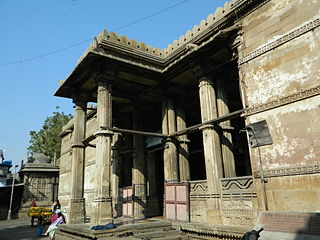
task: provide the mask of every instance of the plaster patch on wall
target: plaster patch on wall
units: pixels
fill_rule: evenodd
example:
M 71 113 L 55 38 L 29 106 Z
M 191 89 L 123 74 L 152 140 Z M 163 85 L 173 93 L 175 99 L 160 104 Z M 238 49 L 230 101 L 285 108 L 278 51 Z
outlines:
M 250 123 L 252 123 L 266 119 L 268 124 L 273 141 L 273 145 L 260 147 L 262 161 L 265 168 L 270 169 L 282 167 L 289 167 L 295 164 L 305 165 L 310 164 L 310 160 L 314 161 L 318 157 L 318 153 L 314 151 L 313 147 L 319 145 L 314 142 L 314 137 L 310 139 L 310 143 L 306 143 L 306 135 L 313 134 L 316 138 L 315 132 L 318 128 L 319 124 L 318 120 L 320 96 L 317 96 L 297 102 L 258 114 L 249 117 Z M 310 120 L 303 127 L 302 132 L 304 131 L 305 136 L 300 134 L 302 128 L 297 126 L 297 130 L 301 130 L 297 132 L 291 128 L 292 124 L 288 127 L 288 120 L 292 119 L 298 125 L 302 116 Z M 258 169 L 259 163 L 258 159 L 259 157 L 258 152 L 251 149 L 251 155 L 253 156 L 254 164 L 253 163 L 254 168 Z M 305 115 L 307 113 L 310 115 Z
M 272 2 L 274 3 L 270 11 L 268 12 L 270 13 L 269 16 L 275 18 L 273 17 L 278 17 L 284 14 L 291 9 L 292 9 L 293 4 L 292 3 L 290 0 L 283 0 L 281 1 L 276 1 Z
M 261 151 L 262 159 L 264 162 L 271 158 L 272 159 L 276 159 L 280 156 L 289 158 L 296 153 L 295 150 L 296 146 L 299 144 L 297 139 L 289 139 L 284 132 L 284 126 L 282 126 L 282 122 L 279 118 L 279 116 L 273 116 L 273 119 L 274 127 L 270 127 L 271 132 L 275 132 L 273 137 L 278 143 L 279 144 L 274 144 L 270 147 L 267 147 L 261 148 Z M 273 166 L 274 165 L 273 161 L 270 161 L 273 162 L 269 165 Z M 281 142 L 280 140 L 281 137 Z M 265 158 L 267 157 L 268 159 Z
M 95 171 L 95 165 L 90 165 L 85 168 L 85 173 L 84 180 L 85 178 L 84 187 L 85 192 L 86 190 L 90 190 L 94 189 L 95 182 L 94 181 L 94 177 L 96 176 Z
M 283 69 L 276 71 L 271 70 L 267 71 L 264 70 L 263 67 L 259 67 L 255 72 L 252 68 L 251 71 L 248 75 L 248 78 L 253 80 L 253 85 L 248 87 L 253 89 L 247 94 L 248 101 L 253 106 L 267 102 L 271 100 L 275 100 L 274 98 L 284 97 L 291 94 L 295 93 L 303 89 L 303 83 L 305 86 L 309 82 L 311 77 L 315 77 L 313 75 L 314 65 L 318 59 L 318 57 L 311 58 L 313 57 L 308 56 L 301 59 L 301 61 L 295 63 L 291 69 L 291 73 L 287 70 Z M 296 85 L 296 87 L 292 88 L 293 85 Z M 320 69 L 315 70 L 320 72 Z
M 309 150 L 309 154 L 305 155 L 304 158 L 305 160 L 309 160 L 317 158 L 316 157 L 316 155 L 315 155 L 313 147 L 310 147 Z
M 256 86 L 256 89 L 253 94 L 248 94 L 248 99 L 251 104 L 255 105 L 267 102 L 272 96 L 282 96 L 285 91 L 289 86 L 290 82 L 296 81 L 305 82 L 305 80 L 309 73 L 307 72 L 298 71 L 292 74 L 288 73 L 284 73 L 272 71 L 265 71 L 261 68 L 257 73 L 252 76 Z M 311 71 L 311 67 L 305 70 Z M 267 87 L 266 84 L 266 79 L 268 83 Z

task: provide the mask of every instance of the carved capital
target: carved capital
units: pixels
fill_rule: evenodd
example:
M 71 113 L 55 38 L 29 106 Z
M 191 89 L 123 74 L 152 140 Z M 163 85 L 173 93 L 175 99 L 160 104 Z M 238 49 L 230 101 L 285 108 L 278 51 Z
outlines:
M 201 131 L 214 129 L 214 125 L 212 124 L 207 124 L 202 126 L 198 129 L 200 130 L 201 130 Z
M 94 135 L 95 137 L 102 136 L 112 137 L 114 134 L 114 132 L 110 130 L 101 130 L 99 131 L 94 133 Z
M 81 110 L 85 111 L 87 107 L 88 97 L 83 94 L 75 96 L 73 96 L 73 102 L 75 105 L 75 110 Z
M 207 85 L 213 86 L 213 82 L 212 82 L 211 78 L 207 77 L 208 76 L 204 76 L 200 78 L 199 77 L 198 83 L 199 81 L 199 88 L 201 88 L 205 86 L 209 86 Z
M 111 91 L 112 83 L 114 82 L 115 78 L 115 72 L 112 70 L 108 71 L 105 71 L 99 74 L 96 78 L 96 82 L 98 86 L 98 91 L 106 90 Z
M 189 139 L 184 136 L 179 136 L 177 139 L 180 144 L 186 144 L 191 142 Z

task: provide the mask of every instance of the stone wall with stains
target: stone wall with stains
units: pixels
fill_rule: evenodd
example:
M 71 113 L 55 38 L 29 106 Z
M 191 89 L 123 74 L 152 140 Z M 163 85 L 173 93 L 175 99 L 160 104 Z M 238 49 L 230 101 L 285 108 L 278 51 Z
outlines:
M 64 210 L 66 212 L 68 211 L 68 207 L 71 196 L 71 190 L 72 176 L 71 172 L 72 164 L 72 148 L 71 150 L 72 140 L 73 120 L 71 120 L 70 123 L 65 126 L 63 130 L 69 129 L 70 131 L 62 137 L 61 153 L 60 162 L 60 173 L 59 194 L 59 199 Z M 90 218 L 92 205 L 94 194 L 94 181 L 96 173 L 95 166 L 95 147 L 86 147 L 85 152 L 85 158 L 84 181 L 84 196 L 86 203 L 86 216 Z M 97 129 L 96 125 L 97 125 L 95 116 L 90 116 L 90 114 L 86 124 L 86 138 L 93 134 Z M 95 139 L 89 143 L 95 145 Z
M 72 139 L 72 133 L 67 133 L 69 134 L 65 134 L 62 138 L 61 151 L 61 155 L 59 161 L 60 172 L 59 173 L 59 183 L 58 198 L 62 207 L 63 212 L 67 212 L 70 199 L 71 191 L 71 175 L 72 155 L 72 151 L 71 147 Z M 65 128 L 69 128 L 71 124 L 72 120 L 71 120 L 69 126 L 69 124 L 64 127 Z
M 253 172 L 256 176 L 260 175 L 260 160 L 262 164 L 263 173 L 268 179 L 266 186 L 269 206 L 274 210 L 293 211 L 315 211 L 320 210 L 312 204 L 304 208 L 299 207 L 302 196 L 310 196 L 310 201 L 319 201 L 320 186 L 311 187 L 303 184 L 309 183 L 313 184 L 320 179 L 319 173 L 320 159 L 320 67 L 320 1 L 304 0 L 271 0 L 258 9 L 247 16 L 243 20 L 243 27 L 242 44 L 239 48 L 239 73 L 244 105 L 248 108 L 246 124 L 254 123 L 263 120 L 267 121 L 273 144 L 256 148 L 250 148 L 250 152 Z M 285 205 L 290 198 L 290 207 Z

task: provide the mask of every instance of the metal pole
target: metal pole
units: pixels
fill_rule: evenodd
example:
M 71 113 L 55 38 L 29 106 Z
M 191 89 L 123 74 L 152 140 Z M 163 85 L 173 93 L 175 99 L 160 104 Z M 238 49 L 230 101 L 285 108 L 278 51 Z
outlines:
M 8 213 L 7 220 L 10 220 L 11 219 L 11 215 L 12 201 L 14 189 L 15 177 L 16 173 L 16 169 L 18 166 L 19 165 L 15 165 L 13 179 L 11 192 L 10 201 L 9 209 Z

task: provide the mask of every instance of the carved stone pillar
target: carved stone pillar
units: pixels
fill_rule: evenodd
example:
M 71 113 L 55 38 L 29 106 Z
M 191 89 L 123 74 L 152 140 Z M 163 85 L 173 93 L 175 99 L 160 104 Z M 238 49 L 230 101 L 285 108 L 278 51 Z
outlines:
M 225 121 L 219 124 L 222 129 L 221 147 L 222 153 L 223 162 L 224 176 L 225 177 L 227 178 L 236 176 L 236 172 L 233 152 L 232 151 L 232 136 L 230 130 L 231 132 L 231 122 L 229 121 Z M 218 85 L 217 92 L 217 97 L 218 117 L 223 116 L 229 114 L 228 101 L 227 95 L 224 89 Z
M 160 206 L 159 208 L 160 203 L 159 199 L 160 197 L 158 191 L 159 193 L 159 187 L 163 188 L 163 184 L 158 182 L 157 181 L 157 176 L 161 170 L 157 168 L 155 154 L 154 152 L 150 152 L 152 153 L 148 153 L 144 156 L 146 157 L 147 171 L 147 202 L 148 200 L 147 215 L 150 216 L 154 216 L 162 213 L 159 212 Z M 163 197 L 162 194 L 161 197 Z
M 146 176 L 144 146 L 144 137 L 137 135 L 133 135 L 133 160 L 132 179 L 132 183 L 134 190 L 134 195 L 133 204 L 134 213 L 133 215 L 134 219 L 141 219 L 145 218 L 146 204 Z M 133 116 L 133 126 L 135 130 L 140 130 L 140 124 L 141 120 L 137 111 L 134 111 Z
M 166 139 L 166 146 L 164 150 L 164 177 L 166 182 L 175 182 L 179 181 L 179 175 L 178 162 L 177 149 L 175 144 L 173 143 L 171 139 Z M 172 101 L 170 100 L 164 100 L 162 106 L 162 131 L 164 134 L 168 134 L 173 133 L 176 131 L 176 116 L 174 106 Z
M 189 152 L 187 143 L 189 142 L 187 135 L 183 135 L 178 137 L 179 147 L 179 169 L 180 181 L 184 182 L 190 180 L 189 156 Z M 181 103 L 177 105 L 177 132 L 186 128 L 185 114 L 185 110 L 183 105 Z
M 214 125 L 206 125 L 201 128 L 203 135 L 203 141 L 206 170 L 208 190 L 210 197 L 207 201 L 207 221 L 212 224 L 219 224 L 219 215 L 218 211 L 219 207 L 220 185 L 220 179 L 223 175 L 222 163 L 221 148 L 219 136 L 215 129 Z M 202 77 L 199 81 L 199 92 L 201 112 L 202 123 L 213 119 L 218 117 L 215 90 L 211 81 L 208 77 Z
M 87 103 L 85 99 L 76 98 L 72 101 L 75 103 L 74 129 L 73 132 L 73 142 L 71 146 L 72 150 L 72 165 L 71 172 L 72 176 L 71 181 L 71 197 L 69 205 L 68 222 L 72 224 L 81 223 L 85 223 L 85 200 L 83 195 L 84 193 L 84 163 L 85 147 L 82 142 L 85 138 L 86 124 L 86 105 Z
M 91 225 L 103 224 L 112 221 L 112 202 L 110 182 L 111 166 L 111 145 L 113 133 L 108 130 L 104 130 L 100 127 L 111 127 L 111 99 L 110 86 L 109 79 L 99 79 L 98 84 L 97 107 L 97 118 L 98 130 L 95 134 L 96 138 L 96 160 L 95 165 L 96 169 L 95 186 L 95 196 L 93 200 L 93 212 L 91 220 Z
M 121 155 L 119 155 L 119 150 L 117 149 L 119 145 L 119 140 L 121 136 L 120 134 L 115 134 L 113 137 L 113 146 L 111 158 L 112 163 L 111 188 L 112 195 L 113 211 L 113 217 L 120 217 L 122 214 L 122 204 L 119 200 L 119 184 L 120 178 L 121 160 Z

